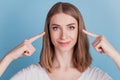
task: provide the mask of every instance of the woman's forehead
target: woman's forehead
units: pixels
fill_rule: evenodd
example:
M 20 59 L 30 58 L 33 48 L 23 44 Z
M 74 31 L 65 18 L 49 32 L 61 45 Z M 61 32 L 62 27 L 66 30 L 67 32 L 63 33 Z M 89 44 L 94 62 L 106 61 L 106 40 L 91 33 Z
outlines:
M 56 14 L 51 17 L 50 24 L 63 24 L 64 25 L 73 23 L 77 24 L 77 20 L 73 17 L 67 14 L 63 13 L 60 13 Z

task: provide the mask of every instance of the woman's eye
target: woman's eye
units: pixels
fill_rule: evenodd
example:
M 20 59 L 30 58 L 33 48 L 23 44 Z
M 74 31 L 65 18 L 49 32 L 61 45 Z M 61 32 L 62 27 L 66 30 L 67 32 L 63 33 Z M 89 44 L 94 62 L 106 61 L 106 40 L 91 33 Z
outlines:
M 53 29 L 54 31 L 58 30 L 58 27 L 53 27 Z
M 71 30 L 74 30 L 76 28 L 73 26 L 69 26 L 70 31 Z

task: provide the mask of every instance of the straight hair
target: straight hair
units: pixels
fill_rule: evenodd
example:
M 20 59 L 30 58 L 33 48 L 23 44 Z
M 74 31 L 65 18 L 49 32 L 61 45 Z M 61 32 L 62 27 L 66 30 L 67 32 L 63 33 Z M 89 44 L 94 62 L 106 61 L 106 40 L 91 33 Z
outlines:
M 92 59 L 91 55 L 90 54 L 89 47 L 89 43 L 87 35 L 82 32 L 83 29 L 85 29 L 86 31 L 83 19 L 81 14 L 79 10 L 73 5 L 69 3 L 57 2 L 59 3 L 57 3 L 54 5 L 53 6 L 49 11 L 46 18 L 45 27 L 44 32 L 45 30 L 45 34 L 43 38 L 43 45 L 40 57 L 40 65 L 45 68 L 48 72 L 52 72 L 53 64 L 55 56 L 54 46 L 51 40 L 49 27 L 51 18 L 55 15 L 61 13 L 63 13 L 71 16 L 77 20 L 78 26 L 78 35 L 76 44 L 75 44 L 73 53 L 72 60 L 74 67 L 78 69 L 80 72 L 84 72 L 86 69 L 87 68 L 91 65 Z

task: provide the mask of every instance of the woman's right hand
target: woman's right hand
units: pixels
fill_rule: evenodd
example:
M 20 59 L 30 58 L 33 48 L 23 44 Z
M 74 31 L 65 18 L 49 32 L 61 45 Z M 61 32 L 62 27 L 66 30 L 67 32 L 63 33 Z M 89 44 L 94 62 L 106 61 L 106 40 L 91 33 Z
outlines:
M 35 51 L 35 49 L 33 45 L 32 46 L 32 42 L 33 42 L 44 35 L 46 33 L 44 32 L 42 33 L 37 35 L 31 38 L 24 41 L 15 48 L 9 52 L 6 56 L 10 58 L 8 59 L 14 60 L 22 56 L 31 56 Z

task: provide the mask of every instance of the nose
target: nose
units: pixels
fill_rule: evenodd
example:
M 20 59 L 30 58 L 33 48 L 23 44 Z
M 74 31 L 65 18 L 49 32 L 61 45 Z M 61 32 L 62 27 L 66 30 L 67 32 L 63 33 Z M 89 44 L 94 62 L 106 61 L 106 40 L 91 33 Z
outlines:
M 64 40 L 67 38 L 67 32 L 64 30 L 62 30 L 61 35 L 61 39 Z

